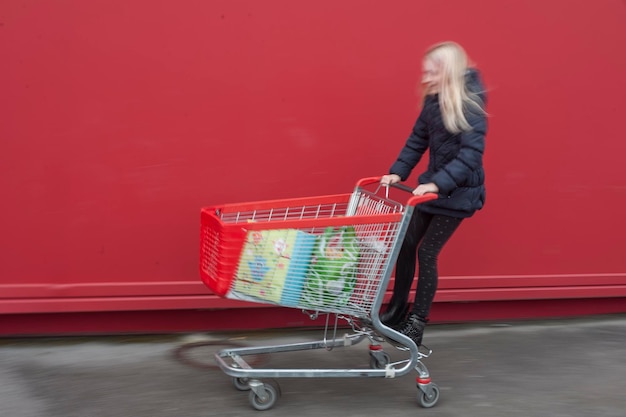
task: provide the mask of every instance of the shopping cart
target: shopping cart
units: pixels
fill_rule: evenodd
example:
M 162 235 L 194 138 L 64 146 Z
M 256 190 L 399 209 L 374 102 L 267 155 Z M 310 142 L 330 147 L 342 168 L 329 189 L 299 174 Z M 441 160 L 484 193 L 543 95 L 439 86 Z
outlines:
M 200 270 L 203 282 L 217 294 L 224 297 L 300 309 L 312 319 L 325 318 L 324 338 L 320 341 L 257 347 L 240 347 L 220 350 L 215 356 L 218 365 L 230 377 L 238 390 L 249 391 L 250 404 L 259 411 L 272 408 L 280 395 L 279 385 L 274 378 L 297 377 L 370 377 L 395 378 L 417 370 L 418 403 L 424 407 L 433 407 L 439 399 L 439 388 L 431 380 L 428 370 L 421 360 L 432 353 L 431 349 L 416 346 L 412 339 L 381 323 L 378 312 L 411 217 L 416 205 L 434 199 L 437 195 L 410 196 L 405 204 L 390 196 L 390 187 L 380 185 L 380 177 L 360 179 L 352 193 L 346 194 L 222 205 L 203 208 L 201 214 Z M 353 346 L 364 340 L 369 340 L 369 369 L 255 369 L 243 358 L 251 355 Z M 394 362 L 381 345 L 385 342 L 402 352 L 403 359 Z M 339 320 L 346 321 L 353 333 L 337 337 Z M 411 192 L 411 188 L 395 183 L 392 187 Z

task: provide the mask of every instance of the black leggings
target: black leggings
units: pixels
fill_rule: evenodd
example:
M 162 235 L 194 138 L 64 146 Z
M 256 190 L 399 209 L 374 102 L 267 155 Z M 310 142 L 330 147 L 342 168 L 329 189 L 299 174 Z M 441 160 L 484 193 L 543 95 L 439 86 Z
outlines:
M 416 209 L 411 219 L 396 265 L 395 282 L 391 304 L 398 303 L 402 305 L 406 303 L 414 278 L 416 266 L 416 256 L 419 261 L 419 272 L 417 289 L 412 312 L 422 318 L 427 319 L 438 285 L 438 273 L 437 266 L 438 256 L 443 247 L 458 227 L 463 219 L 442 215 L 435 215 L 422 212 Z

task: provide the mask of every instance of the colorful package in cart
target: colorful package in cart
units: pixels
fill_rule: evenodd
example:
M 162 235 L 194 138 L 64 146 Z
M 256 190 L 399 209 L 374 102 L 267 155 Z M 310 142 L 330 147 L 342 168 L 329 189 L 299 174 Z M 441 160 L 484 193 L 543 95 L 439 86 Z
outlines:
M 355 287 L 359 252 L 358 241 L 353 226 L 344 226 L 339 228 L 327 227 L 319 238 L 314 250 L 310 268 L 306 278 L 300 304 L 304 307 L 323 308 L 331 309 L 335 307 L 345 306 L 350 298 Z
M 234 298 L 253 300 L 257 299 L 270 301 L 280 305 L 289 306 L 295 306 L 300 299 L 304 281 L 311 257 L 315 241 L 315 236 L 295 229 L 280 229 L 276 230 L 249 231 L 246 240 L 239 263 L 238 270 L 229 297 Z

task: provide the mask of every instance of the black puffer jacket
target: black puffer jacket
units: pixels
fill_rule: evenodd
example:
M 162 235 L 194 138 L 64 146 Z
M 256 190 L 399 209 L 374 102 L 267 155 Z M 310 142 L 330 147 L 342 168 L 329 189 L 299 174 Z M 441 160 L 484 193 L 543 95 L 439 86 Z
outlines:
M 452 134 L 444 127 L 437 94 L 426 97 L 422 110 L 406 143 L 389 173 L 399 175 L 403 181 L 407 179 L 413 169 L 417 164 L 426 150 L 431 149 L 427 171 L 421 174 L 418 180 L 420 184 L 433 182 L 439 187 L 439 198 L 417 206 L 419 210 L 434 214 L 442 214 L 454 217 L 464 218 L 472 216 L 475 211 L 483 207 L 485 200 L 483 157 L 487 127 L 486 116 L 475 111 L 465 110 L 465 116 L 472 129 L 458 134 Z M 468 90 L 477 94 L 486 103 L 486 96 L 479 72 L 471 68 L 466 75 L 466 85 Z

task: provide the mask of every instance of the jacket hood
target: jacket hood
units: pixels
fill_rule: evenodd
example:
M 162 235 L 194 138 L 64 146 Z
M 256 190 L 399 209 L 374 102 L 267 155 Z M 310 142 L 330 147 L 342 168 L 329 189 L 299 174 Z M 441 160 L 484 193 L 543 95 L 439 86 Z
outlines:
M 486 103 L 486 91 L 483 83 L 481 74 L 479 70 L 475 68 L 470 68 L 466 71 L 465 75 L 466 89 L 470 92 L 478 95 L 485 105 Z

